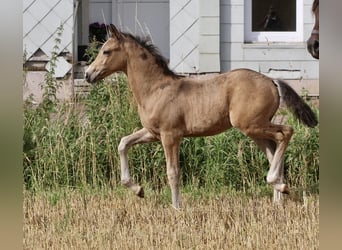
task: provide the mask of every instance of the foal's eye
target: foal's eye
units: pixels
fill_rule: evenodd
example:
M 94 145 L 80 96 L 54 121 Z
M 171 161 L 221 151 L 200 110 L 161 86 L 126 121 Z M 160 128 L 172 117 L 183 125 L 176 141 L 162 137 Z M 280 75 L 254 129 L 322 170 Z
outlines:
M 110 54 L 110 50 L 106 50 L 104 51 L 103 52 L 104 55 L 109 55 Z

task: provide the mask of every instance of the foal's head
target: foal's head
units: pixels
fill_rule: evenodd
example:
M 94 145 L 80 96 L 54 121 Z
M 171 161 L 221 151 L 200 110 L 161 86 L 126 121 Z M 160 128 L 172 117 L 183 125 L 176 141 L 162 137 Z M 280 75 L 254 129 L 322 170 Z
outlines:
M 314 58 L 319 59 L 319 0 L 314 0 L 312 8 L 312 11 L 315 17 L 315 23 L 310 37 L 307 42 L 307 48 L 309 52 Z
M 114 25 L 111 25 L 109 29 L 110 34 L 110 38 L 104 43 L 98 54 L 96 58 L 92 63 L 87 70 L 85 75 L 86 79 L 89 83 L 93 83 L 106 77 L 115 72 L 121 71 L 126 72 L 127 62 L 127 55 L 124 47 L 124 43 L 125 35 L 118 31 Z

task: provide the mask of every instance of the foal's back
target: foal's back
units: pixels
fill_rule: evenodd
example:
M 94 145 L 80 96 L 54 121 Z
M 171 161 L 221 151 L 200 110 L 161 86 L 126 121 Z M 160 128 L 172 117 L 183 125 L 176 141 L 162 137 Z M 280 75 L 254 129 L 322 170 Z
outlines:
M 271 79 L 255 71 L 244 69 L 239 69 L 205 79 L 189 78 L 185 78 L 179 79 L 170 85 L 164 85 L 162 91 L 164 92 L 162 99 L 159 99 L 156 109 L 159 116 L 164 118 L 160 121 L 162 126 L 178 128 L 182 127 L 184 131 L 184 136 L 199 136 L 216 134 L 224 131 L 233 126 L 236 127 L 247 126 L 251 122 L 264 122 L 270 120 L 279 106 L 279 96 L 276 87 Z

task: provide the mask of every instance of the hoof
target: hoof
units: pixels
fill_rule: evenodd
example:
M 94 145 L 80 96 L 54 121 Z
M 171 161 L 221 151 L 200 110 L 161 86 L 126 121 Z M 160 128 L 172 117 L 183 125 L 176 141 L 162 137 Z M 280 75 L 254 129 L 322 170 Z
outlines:
M 274 184 L 274 190 L 276 190 L 284 194 L 289 194 L 290 192 L 288 186 L 285 184 Z
M 290 192 L 288 187 L 285 183 L 284 186 L 283 186 L 281 191 L 283 194 L 287 194 L 287 196 Z
M 140 187 L 140 188 L 136 193 L 137 196 L 141 198 L 144 198 L 144 191 L 142 187 Z

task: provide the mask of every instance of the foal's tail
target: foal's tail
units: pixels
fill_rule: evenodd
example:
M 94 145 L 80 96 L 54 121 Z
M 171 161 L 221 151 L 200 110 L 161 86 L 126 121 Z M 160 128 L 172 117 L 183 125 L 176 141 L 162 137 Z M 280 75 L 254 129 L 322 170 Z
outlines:
M 304 101 L 288 84 L 281 80 L 273 80 L 274 82 L 278 87 L 281 97 L 286 105 L 292 112 L 295 116 L 295 117 L 306 125 L 310 127 L 315 127 L 318 123 L 317 117 L 310 107 Z

